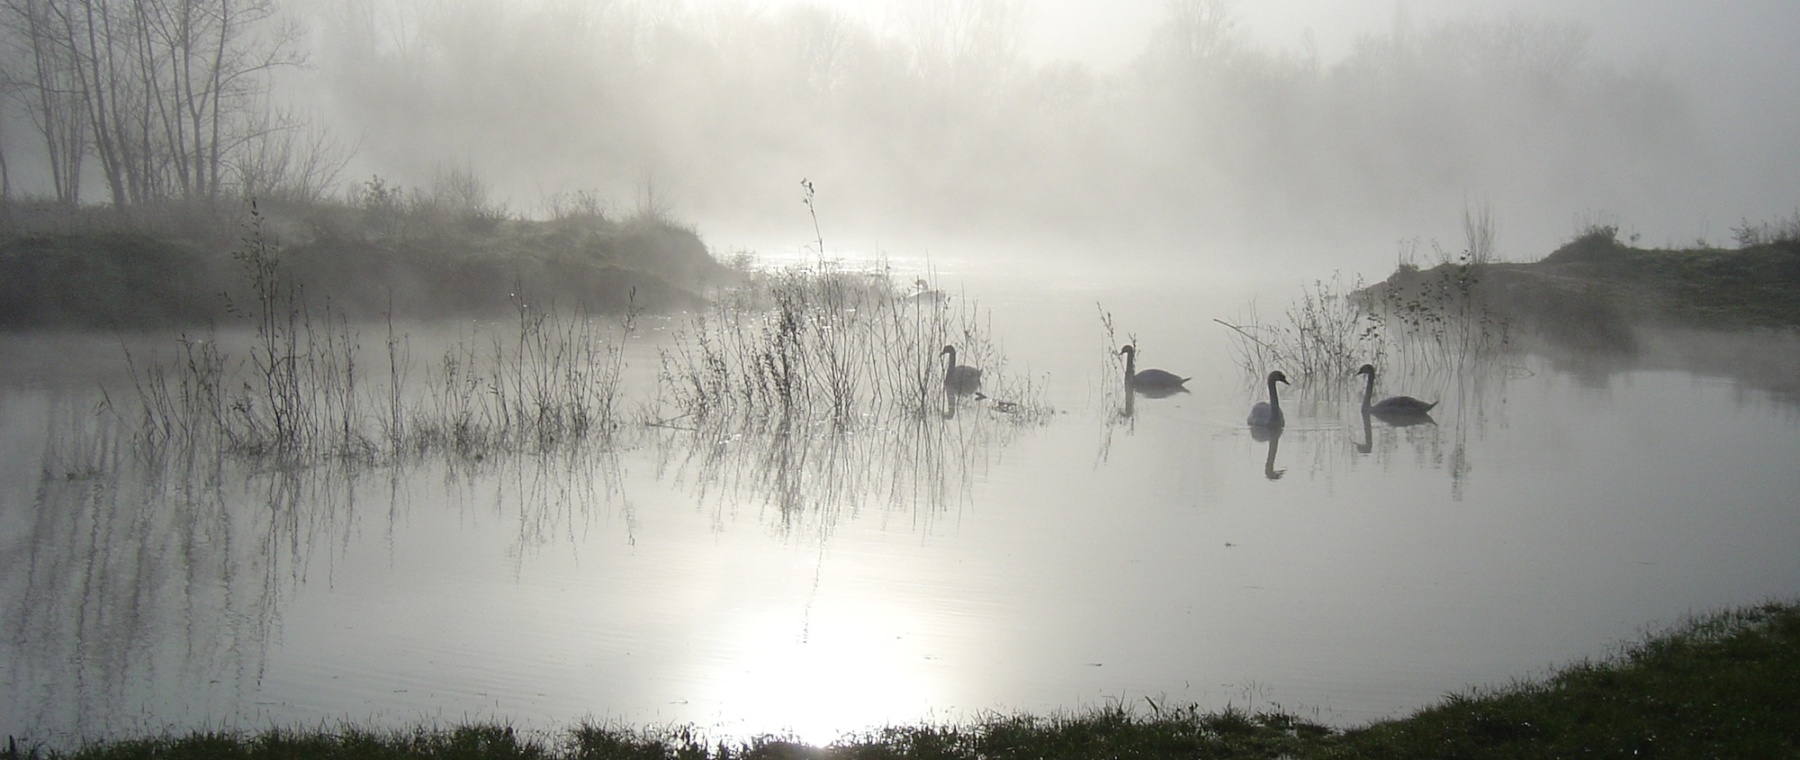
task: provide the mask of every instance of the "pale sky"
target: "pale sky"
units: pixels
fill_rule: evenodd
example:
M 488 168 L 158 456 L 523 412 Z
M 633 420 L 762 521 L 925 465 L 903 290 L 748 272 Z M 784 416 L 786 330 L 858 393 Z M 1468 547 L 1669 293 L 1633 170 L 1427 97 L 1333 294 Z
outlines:
M 1628 72 L 1649 71 L 1648 81 L 1672 83 L 1668 124 L 1680 126 L 1681 152 L 1634 157 L 1634 165 L 1582 165 L 1591 184 L 1568 179 L 1575 167 L 1554 176 L 1532 177 L 1471 168 L 1463 191 L 1499 207 L 1514 251 L 1541 253 L 1554 247 L 1592 211 L 1615 214 L 1650 245 L 1726 240 L 1734 222 L 1784 218 L 1800 203 L 1800 152 L 1793 139 L 1800 127 L 1800 47 L 1789 40 L 1800 24 L 1800 0 L 1373 0 L 1234 0 L 1238 34 L 1258 52 L 1301 52 L 1309 42 L 1325 69 L 1342 60 L 1361 36 L 1387 36 L 1401 13 L 1414 28 L 1452 21 L 1491 22 L 1516 13 L 1533 20 L 1580 23 L 1591 30 L 1591 61 Z M 388 131 L 388 144 L 369 138 L 365 174 L 379 174 L 421 184 L 444 155 L 465 155 L 518 199 L 580 185 L 596 176 L 624 185 L 627 176 L 659 161 L 679 166 L 717 135 L 695 142 L 704 122 L 681 120 L 685 105 L 677 98 L 646 99 L 668 110 L 643 116 L 650 125 L 660 116 L 687 127 L 641 143 L 615 142 L 592 148 L 602 159 L 559 154 L 567 140 L 489 141 L 487 133 L 448 126 L 438 134 L 403 125 Z M 1104 71 L 1124 67 L 1146 51 L 1152 30 L 1170 13 L 1170 0 L 1018 0 L 1028 6 L 1023 52 L 1037 63 L 1069 59 Z M 696 159 L 690 175 L 663 169 L 679 189 L 686 182 L 688 203 L 716 230 L 737 219 L 747 240 L 768 217 L 757 204 L 777 194 L 767 177 L 814 176 L 836 169 L 834 153 L 782 148 L 763 155 L 747 142 L 744 155 L 720 155 L 718 167 Z M 806 3 L 841 11 L 879 33 L 899 34 L 900 23 L 924 3 L 970 4 L 981 0 L 623 0 L 654 10 L 704 9 L 716 4 L 763 12 Z M 880 227 L 881 215 L 929 180 L 916 176 L 879 179 L 858 175 L 834 188 L 847 196 L 844 206 L 869 211 L 866 219 L 839 213 L 888 243 L 921 230 L 900 225 Z M 1446 199 L 1442 230 L 1424 227 L 1429 210 L 1406 206 L 1406 216 L 1366 222 L 1383 257 L 1391 257 L 1394 234 L 1456 238 L 1464 197 Z M 1614 187 L 1607 178 L 1676 163 L 1684 165 L 1677 180 L 1657 174 L 1656 185 Z M 554 121 L 571 112 L 546 103 L 544 118 Z M 1557 145 L 1535 145 L 1527 158 L 1553 154 Z M 1543 189 L 1507 185 L 1512 180 L 1551 184 Z M 1294 194 L 1313 192 L 1302 182 L 1292 182 Z M 462 5 L 419 3 L 440 10 Z M 373 115 L 361 128 L 385 123 Z
M 1777 155 L 1748 146 L 1785 146 L 1800 127 L 1800 48 L 1791 38 L 1800 27 L 1800 0 L 1392 0 L 1231 0 L 1240 31 L 1256 46 L 1298 52 L 1309 35 L 1325 66 L 1341 59 L 1359 37 L 1389 30 L 1400 12 L 1416 25 L 1451 20 L 1490 19 L 1516 13 L 1532 18 L 1581 22 L 1592 30 L 1591 47 L 1597 59 L 1627 67 L 1646 65 L 1681 85 L 1697 109 L 1700 126 L 1721 136 L 1720 169 L 1738 175 L 1745 191 L 1780 197 L 1778 205 L 1792 203 L 1790 171 L 1800 160 L 1793 150 Z M 1153 27 L 1167 12 L 1169 0 L 1026 0 L 1032 10 L 1026 54 L 1039 61 L 1068 59 L 1107 69 L 1127 64 L 1143 51 Z M 766 0 L 773 6 L 806 3 L 838 8 L 879 24 L 905 4 L 930 0 Z M 694 0 L 701 3 L 739 0 Z
M 1242 21 L 1240 27 L 1256 44 L 1296 50 L 1309 30 L 1325 62 L 1333 61 L 1347 51 L 1358 36 L 1389 29 L 1400 7 L 1416 24 L 1447 19 L 1496 16 L 1511 12 L 1586 22 L 1594 28 L 1597 51 L 1629 60 L 1655 56 L 1673 56 L 1690 61 L 1780 53 L 1794 47 L 1781 42 L 1800 26 L 1800 3 L 1793 0 L 1733 0 L 1721 3 L 1710 0 L 1237 0 L 1232 8 Z M 1039 61 L 1062 58 L 1089 63 L 1103 68 L 1125 63 L 1143 49 L 1151 28 L 1166 11 L 1167 0 L 1029 0 L 1032 27 L 1026 51 Z M 840 9 L 877 22 L 898 7 L 917 0 L 769 0 L 773 6 L 807 3 Z M 1800 52 L 1792 51 L 1784 60 L 1800 59 Z

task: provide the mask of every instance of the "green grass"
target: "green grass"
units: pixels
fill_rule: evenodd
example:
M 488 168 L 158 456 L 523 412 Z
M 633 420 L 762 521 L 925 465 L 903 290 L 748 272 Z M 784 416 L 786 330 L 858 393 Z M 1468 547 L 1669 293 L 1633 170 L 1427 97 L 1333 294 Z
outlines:
M 1800 602 L 1766 604 L 1708 615 L 1624 648 L 1611 659 L 1573 664 L 1545 679 L 1454 695 L 1409 717 L 1340 731 L 1286 714 L 1168 707 L 1146 700 L 1145 707 L 1119 705 L 1058 716 L 992 715 L 963 723 L 884 727 L 848 737 L 824 748 L 778 737 L 716 742 L 689 727 L 653 729 L 587 723 L 557 734 L 535 734 L 490 724 L 384 733 L 357 728 L 252 734 L 217 732 L 97 744 L 70 751 L 46 750 L 27 741 L 10 741 L 3 760 L 284 760 L 313 757 L 352 760 L 448 760 L 485 758 L 535 760 L 790 758 L 1086 758 L 1107 757 L 1267 758 L 1794 757 L 1800 747 Z
M 1800 608 L 1791 602 L 1736 610 L 1698 619 L 1679 631 L 1648 639 L 1609 661 L 1576 663 L 1544 681 L 1457 696 L 1402 721 L 1382 723 L 1344 735 L 1347 756 L 1416 756 L 1425 752 L 1438 757 L 1558 756 L 1791 757 L 1800 751 L 1800 625 Z

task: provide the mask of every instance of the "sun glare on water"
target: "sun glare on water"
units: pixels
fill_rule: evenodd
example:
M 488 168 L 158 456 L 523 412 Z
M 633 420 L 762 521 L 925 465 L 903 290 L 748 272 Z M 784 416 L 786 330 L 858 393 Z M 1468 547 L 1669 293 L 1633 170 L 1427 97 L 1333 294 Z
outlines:
M 743 609 L 734 638 L 742 648 L 733 656 L 695 665 L 705 668 L 700 700 L 727 718 L 726 731 L 787 736 L 815 746 L 827 745 L 845 734 L 920 718 L 935 694 L 942 694 L 943 669 L 931 667 L 930 657 L 908 630 L 899 610 L 876 600 L 807 621 L 796 621 L 782 612 Z

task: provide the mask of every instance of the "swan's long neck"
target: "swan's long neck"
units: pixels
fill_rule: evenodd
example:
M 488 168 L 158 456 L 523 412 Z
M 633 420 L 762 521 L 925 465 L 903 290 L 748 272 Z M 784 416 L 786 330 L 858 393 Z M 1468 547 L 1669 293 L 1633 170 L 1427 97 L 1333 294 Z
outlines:
M 1373 373 L 1368 373 L 1366 382 L 1364 398 L 1361 405 L 1366 409 L 1371 406 L 1372 399 L 1373 385 L 1375 381 L 1375 377 Z
M 1279 410 L 1279 406 L 1277 388 L 1277 381 L 1271 378 L 1267 383 L 1269 394 L 1269 403 L 1272 410 Z
M 1125 367 L 1125 378 L 1128 383 L 1135 376 L 1135 352 L 1126 352 L 1127 361 Z
M 948 384 L 956 365 L 956 351 L 952 348 L 944 352 L 947 358 L 945 373 L 945 379 Z

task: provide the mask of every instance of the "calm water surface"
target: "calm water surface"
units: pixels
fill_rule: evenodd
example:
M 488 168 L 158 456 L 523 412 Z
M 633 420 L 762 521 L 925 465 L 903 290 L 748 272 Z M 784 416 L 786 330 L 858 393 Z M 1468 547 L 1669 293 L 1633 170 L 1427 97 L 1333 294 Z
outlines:
M 1033 378 L 1057 413 L 1021 426 L 978 404 L 951 418 L 834 435 L 703 437 L 672 427 L 631 432 L 621 450 L 527 459 L 286 473 L 196 461 L 137 465 L 123 440 L 68 432 L 90 417 L 100 385 L 119 395 L 115 341 L 10 338 L 0 410 L 0 732 L 56 742 L 197 727 L 400 725 L 493 719 L 552 730 L 583 720 L 695 724 L 722 737 L 787 732 L 816 743 L 884 724 L 969 719 L 990 710 L 1047 712 L 1124 701 L 1286 709 L 1340 726 L 1399 715 L 1459 690 L 1534 676 L 1698 612 L 1800 593 L 1800 414 L 1792 403 L 1736 380 L 1670 368 L 1571 373 L 1530 355 L 1455 375 L 1384 376 L 1379 390 L 1444 400 L 1430 426 L 1362 425 L 1354 379 L 1298 381 L 1284 398 L 1290 426 L 1276 441 L 1257 440 L 1242 422 L 1262 390 L 1236 367 L 1228 332 L 1209 320 L 1237 318 L 1250 298 L 1244 289 L 1179 281 L 1125 284 L 1094 276 L 1050 283 L 970 270 L 965 279 L 939 276 L 982 304 L 1013 375 Z M 1190 394 L 1124 401 L 1100 310 L 1141 347 L 1141 364 L 1193 376 Z M 656 322 L 632 359 L 632 394 L 654 394 Z M 1263 301 L 1265 319 L 1287 302 L 1281 289 Z

